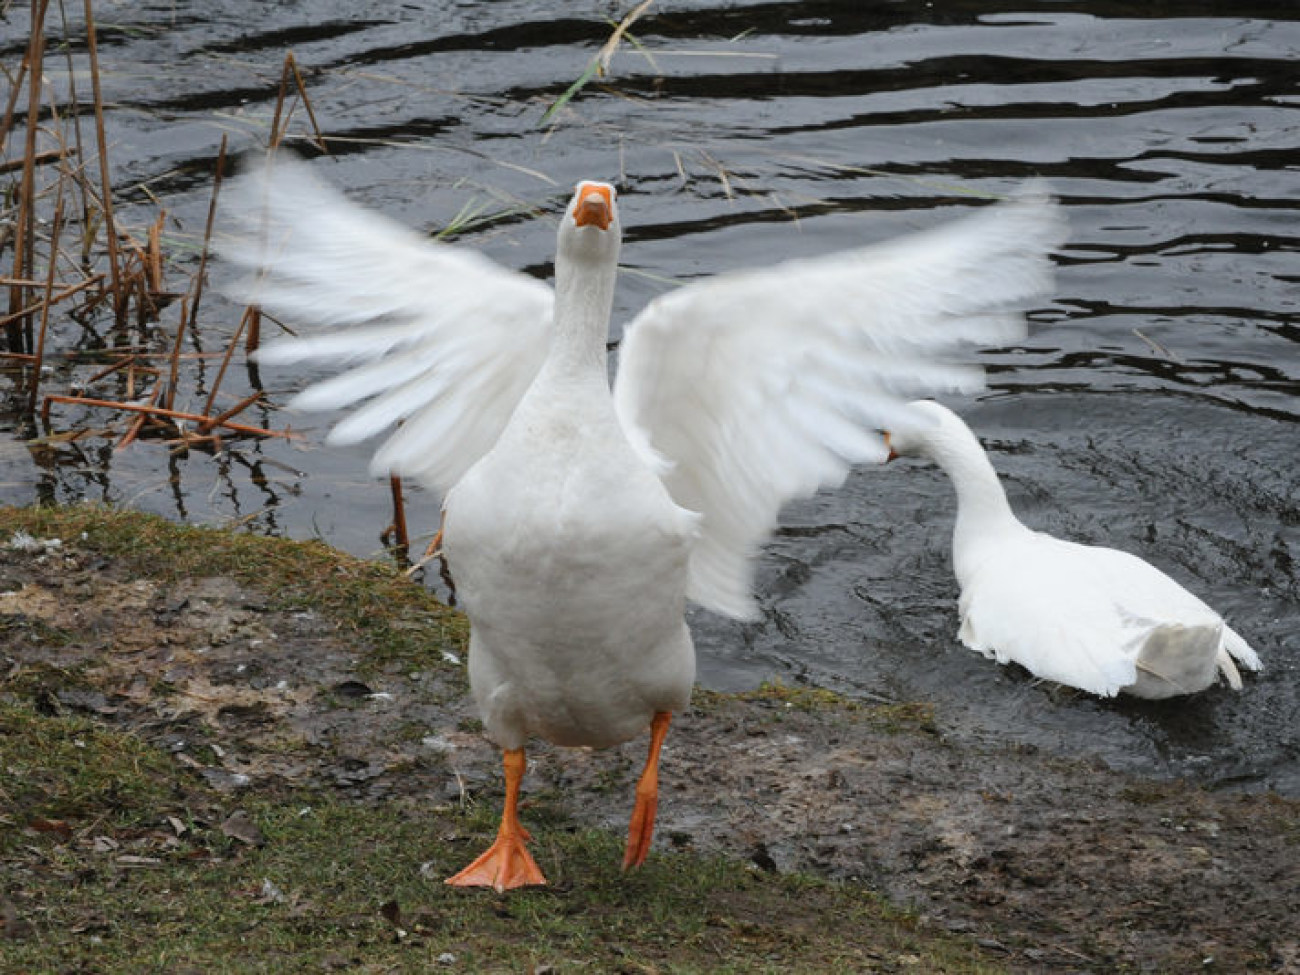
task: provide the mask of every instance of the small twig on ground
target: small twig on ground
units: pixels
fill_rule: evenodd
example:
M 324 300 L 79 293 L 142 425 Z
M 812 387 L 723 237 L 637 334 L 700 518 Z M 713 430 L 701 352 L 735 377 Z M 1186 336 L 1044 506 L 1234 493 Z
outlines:
M 439 528 L 427 546 L 423 555 L 418 562 L 406 569 L 405 573 L 407 577 L 411 577 L 436 558 L 440 564 L 439 575 L 448 591 L 448 605 L 454 607 L 456 603 L 456 587 L 447 561 L 442 546 L 445 524 L 445 510 L 441 519 Z

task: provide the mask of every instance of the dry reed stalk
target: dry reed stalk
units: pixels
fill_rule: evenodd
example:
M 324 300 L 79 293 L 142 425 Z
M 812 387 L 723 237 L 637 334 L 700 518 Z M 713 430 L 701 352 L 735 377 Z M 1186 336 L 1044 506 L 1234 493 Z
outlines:
M 44 398 L 42 409 L 42 419 L 48 423 L 49 408 L 54 403 L 64 403 L 148 414 L 153 417 L 192 422 L 197 424 L 210 423 L 217 426 L 213 417 L 151 405 L 48 393 Z M 278 431 L 227 421 L 218 424 L 224 429 L 249 436 L 291 438 L 298 436 L 290 431 Z
M 401 479 L 398 475 L 390 475 L 390 490 L 393 506 L 393 522 L 386 534 L 391 533 L 395 540 L 396 555 L 401 563 L 408 560 L 410 546 L 404 507 L 404 503 Z
M 283 135 L 280 128 L 282 115 L 288 91 L 289 77 L 289 63 L 293 57 L 292 52 L 287 52 L 282 68 L 278 92 L 269 134 L 268 148 L 273 151 L 278 148 Z M 285 116 L 285 126 L 287 127 L 289 117 Z
M 327 143 L 318 123 L 307 92 L 305 81 L 298 67 L 294 54 L 290 51 L 286 53 L 282 69 L 278 94 L 272 122 L 268 149 L 277 149 L 287 130 L 292 111 L 285 113 L 284 107 L 291 77 L 307 113 L 316 137 L 316 142 L 322 153 L 329 154 Z M 283 129 L 280 127 L 283 114 Z
M 39 166 L 63 160 L 65 153 L 63 149 L 47 150 L 36 154 L 32 160 L 32 166 Z M 27 158 L 11 160 L 0 163 L 0 176 L 21 169 L 27 164 Z
M 117 240 L 111 193 L 111 183 L 107 149 L 107 142 L 97 49 L 97 38 L 91 0 L 84 0 L 84 10 L 92 92 L 96 122 L 96 133 L 101 181 L 101 203 L 105 224 L 105 234 L 109 255 L 110 273 L 115 304 L 115 319 L 120 327 L 124 323 L 126 306 L 122 287 Z
M 239 341 L 241 335 L 250 322 L 257 314 L 255 306 L 246 306 L 236 331 L 231 337 L 223 354 L 221 363 L 211 391 L 204 407 L 204 414 L 210 414 L 214 407 L 214 401 L 233 356 L 233 352 Z
M 25 62 L 28 67 L 28 103 L 19 205 L 15 224 L 13 278 L 22 279 L 34 269 L 36 215 L 35 210 L 35 163 L 39 118 L 42 70 L 45 41 L 43 25 L 48 0 L 31 0 L 32 25 Z M 6 326 L 7 346 L 12 351 L 33 352 L 32 312 L 18 310 L 31 303 L 27 288 L 10 287 L 9 322 Z
M 260 346 L 261 318 L 261 310 L 255 306 L 249 306 L 244 314 L 247 321 L 247 333 L 245 347 L 246 354 L 250 354 L 256 351 Z M 241 319 L 241 327 L 245 320 Z
M 85 143 L 83 138 L 76 81 L 77 73 L 73 58 L 72 45 L 64 44 L 64 52 L 66 63 L 69 98 L 72 108 L 71 116 L 75 142 L 73 147 L 64 146 L 65 154 L 75 154 L 78 159 L 85 160 Z M 89 198 L 84 179 L 76 179 L 74 183 L 80 191 L 80 209 L 81 227 L 87 227 L 90 223 L 90 211 Z M 82 264 L 88 264 L 91 256 L 91 243 L 83 232 L 82 243 Z M 64 36 L 69 36 L 67 13 L 64 0 L 58 0 L 61 20 Z M 84 163 L 77 168 L 84 171 Z M 64 142 L 60 131 L 60 142 Z
M 33 38 L 29 38 L 29 45 L 20 64 L 8 96 L 3 116 L 0 120 L 0 152 L 4 149 L 8 136 L 12 129 L 17 103 L 23 87 L 24 79 L 29 72 Z M 33 16 L 33 36 L 36 31 L 37 20 Z M 43 23 L 44 11 L 42 7 L 41 14 L 41 22 Z M 33 0 L 33 10 L 35 14 L 36 2 Z
M 306 85 L 298 66 L 296 60 L 290 51 L 287 61 L 291 67 L 299 93 L 317 139 L 317 144 L 323 153 L 329 154 L 329 150 L 324 136 L 317 120 L 309 97 L 307 93 Z
M 427 545 L 423 554 L 420 559 L 405 570 L 405 574 L 409 577 L 415 574 L 435 558 L 442 558 L 442 549 L 443 531 L 445 524 L 445 511 L 438 529 Z
M 285 55 L 267 148 L 274 150 L 278 147 L 287 131 L 292 110 L 284 111 L 291 77 L 310 120 L 318 146 L 323 153 L 329 154 L 328 144 L 316 117 L 307 91 L 307 87 L 293 53 L 289 51 Z M 248 306 L 241 321 L 241 329 L 246 328 L 245 351 L 249 356 L 260 347 L 261 322 L 262 316 L 261 310 L 255 306 Z M 214 206 L 216 191 L 214 186 Z
M 576 81 L 548 108 L 539 121 L 539 126 L 544 126 L 584 87 L 595 78 L 604 76 L 608 73 L 609 65 L 629 28 L 652 4 L 655 0 L 643 0 L 616 25 L 615 29 Z
M 214 226 L 227 149 L 227 136 L 223 133 L 220 145 L 207 217 L 198 271 L 194 277 L 194 292 L 189 311 L 189 326 L 193 328 L 196 320 L 204 286 L 211 239 Z M 213 400 L 209 397 L 209 407 Z M 216 388 L 211 395 L 215 396 Z
M 146 258 L 142 249 L 136 247 L 134 255 L 136 259 L 135 266 L 129 268 L 124 266 L 121 279 L 123 283 L 122 291 L 113 297 L 121 304 L 124 311 L 129 310 L 131 295 L 136 297 L 136 324 L 142 330 L 153 317 L 146 275 Z
M 52 296 L 49 302 L 56 304 L 65 299 L 103 281 L 103 274 L 96 274 L 74 285 L 69 285 Z M 0 318 L 0 327 L 6 327 L 26 315 L 30 315 L 41 309 L 43 302 L 37 301 L 13 313 Z M 40 282 L 23 282 L 29 287 L 40 287 L 44 285 Z
M 404 574 L 409 578 L 414 576 L 436 558 L 439 563 L 439 576 L 447 589 L 448 595 L 447 605 L 456 607 L 456 586 L 448 563 L 442 548 L 442 544 L 445 525 L 445 512 L 444 512 L 438 529 L 428 544 L 423 554 L 419 560 L 405 569 Z
M 171 448 L 173 453 L 179 453 L 205 445 L 210 445 L 213 452 L 218 453 L 223 447 L 223 441 L 220 435 L 215 433 L 200 435 L 181 430 L 179 436 L 163 441 Z
M 144 413 L 139 413 L 132 422 L 127 430 L 114 447 L 115 450 L 121 450 L 133 443 L 146 423 L 150 418 L 150 414 Z M 152 406 L 156 405 L 157 399 L 161 389 L 159 385 L 155 384 L 147 401 L 147 405 Z
M 178 380 L 179 360 L 180 350 L 187 327 L 188 322 L 187 307 L 187 298 L 182 298 L 179 319 L 169 364 L 169 375 L 164 403 L 169 410 L 173 407 Z
M 135 355 L 128 355 L 99 371 L 85 381 L 85 386 L 89 386 L 101 379 L 106 377 L 124 368 L 134 369 L 137 358 Z
M 153 298 L 160 296 L 164 291 L 163 261 L 161 247 L 161 236 L 166 214 L 165 210 L 159 212 L 156 221 L 148 228 L 143 264 L 148 288 Z
M 28 278 L 21 279 L 0 275 L 0 286 L 20 286 L 30 288 L 37 287 L 44 288 L 47 282 L 43 280 Z M 55 287 L 64 288 L 69 287 L 66 283 L 58 282 Z M 84 286 L 84 281 L 76 287 Z
M 25 53 L 9 93 L 4 113 L 0 120 L 0 151 L 3 151 L 8 135 L 12 128 L 17 103 L 29 65 L 29 54 Z
M 199 424 L 199 430 L 205 432 L 214 427 L 223 425 L 229 419 L 261 400 L 263 392 L 259 390 L 241 400 L 236 404 L 222 413 Z

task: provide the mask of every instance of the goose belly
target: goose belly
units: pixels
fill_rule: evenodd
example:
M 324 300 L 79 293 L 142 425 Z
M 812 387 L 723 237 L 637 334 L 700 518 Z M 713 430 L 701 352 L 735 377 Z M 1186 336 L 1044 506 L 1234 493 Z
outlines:
M 475 491 L 475 477 L 458 486 L 447 498 L 444 542 L 451 571 L 471 623 L 470 682 L 489 736 L 504 748 L 521 747 L 529 734 L 563 745 L 608 746 L 643 732 L 656 710 L 678 710 L 687 704 L 694 677 L 694 653 L 684 619 L 686 570 L 693 528 L 690 514 L 676 507 L 653 475 L 633 471 L 627 478 L 576 479 L 571 476 L 520 478 L 515 492 Z

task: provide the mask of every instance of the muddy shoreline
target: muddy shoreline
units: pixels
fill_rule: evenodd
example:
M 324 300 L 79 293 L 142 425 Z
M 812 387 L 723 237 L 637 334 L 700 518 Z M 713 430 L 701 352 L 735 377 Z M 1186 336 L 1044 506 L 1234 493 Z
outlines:
M 1297 804 L 1269 793 L 1237 794 L 1119 774 L 1094 763 L 1063 760 L 1026 747 L 972 747 L 944 737 L 928 704 L 860 706 L 816 690 L 775 687 L 743 696 L 699 692 L 690 711 L 675 721 L 665 750 L 657 848 L 724 854 L 766 871 L 806 872 L 864 886 L 918 912 L 929 924 L 973 937 L 1017 971 L 1300 971 L 1300 819 Z M 375 663 L 326 614 L 275 609 L 274 593 L 222 573 L 166 582 L 73 537 L 15 546 L 7 530 L 0 548 L 0 613 L 8 637 L 0 658 L 1 693 L 127 728 L 164 749 L 212 786 L 232 794 L 255 787 L 310 787 L 359 801 L 446 805 L 474 798 L 495 804 L 500 788 L 497 752 L 481 736 L 455 652 L 443 647 L 424 660 Z M 624 830 L 645 742 L 601 752 L 533 747 L 525 790 L 530 800 L 556 810 L 567 825 Z

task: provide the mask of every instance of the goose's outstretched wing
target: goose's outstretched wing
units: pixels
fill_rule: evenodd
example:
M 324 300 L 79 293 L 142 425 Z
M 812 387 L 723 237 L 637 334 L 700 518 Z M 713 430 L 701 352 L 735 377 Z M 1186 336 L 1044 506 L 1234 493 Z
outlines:
M 242 297 L 291 322 L 345 328 L 268 343 L 256 355 L 263 364 L 332 359 L 351 367 L 340 375 L 306 388 L 289 405 L 306 409 L 339 408 L 369 399 L 335 426 L 328 437 L 332 443 L 356 443 L 403 421 L 373 456 L 372 471 L 413 476 L 443 492 L 452 486 L 495 442 L 544 359 L 551 329 L 553 296 L 549 286 L 522 273 L 511 271 L 472 251 L 434 242 L 389 219 L 358 207 L 314 177 L 306 164 L 280 154 L 250 167 L 228 196 L 227 212 L 241 230 L 220 248 L 225 259 L 254 273 L 239 288 Z
M 688 596 L 723 614 L 747 619 L 755 612 L 750 590 L 753 554 L 775 526 L 783 503 L 841 483 L 852 465 L 887 457 L 880 430 L 890 427 L 907 398 L 981 387 L 983 371 L 951 361 L 970 345 L 1014 342 L 1026 334 L 1021 308 L 1047 291 L 1051 282 L 1050 253 L 1064 238 L 1064 220 L 1042 190 L 1031 186 L 1014 199 L 929 231 L 882 244 L 760 270 L 729 274 L 684 287 L 654 300 L 624 333 L 615 388 L 616 406 L 628 436 L 653 460 L 676 503 L 703 514 L 702 537 L 691 558 Z

